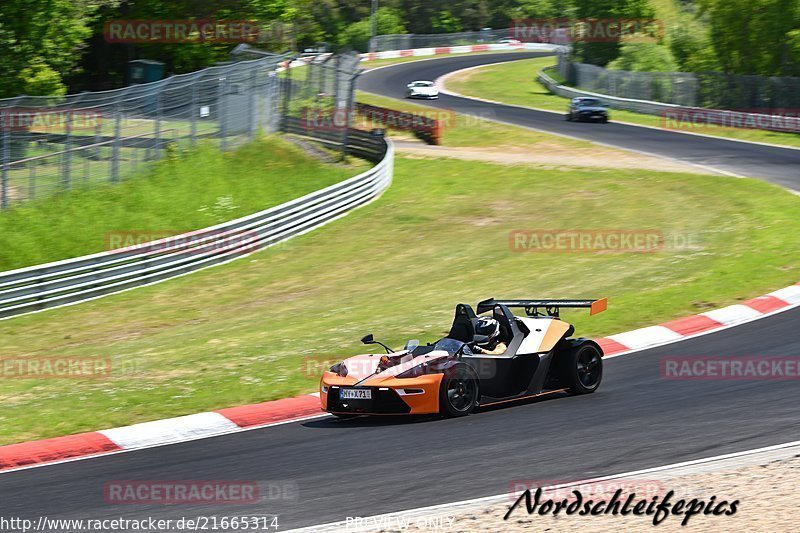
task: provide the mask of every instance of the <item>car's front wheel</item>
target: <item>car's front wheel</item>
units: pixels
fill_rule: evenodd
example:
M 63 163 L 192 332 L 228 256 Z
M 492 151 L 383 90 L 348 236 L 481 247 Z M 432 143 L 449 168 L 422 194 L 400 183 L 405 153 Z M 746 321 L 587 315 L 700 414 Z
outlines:
M 603 368 L 602 353 L 594 344 L 584 343 L 570 348 L 561 354 L 561 378 L 573 394 L 586 394 L 594 392 L 599 386 L 602 380 Z
M 439 400 L 440 412 L 444 417 L 456 417 L 469 415 L 477 405 L 479 398 L 479 386 L 477 377 L 469 367 L 463 364 L 458 364 L 446 371 L 440 386 L 440 396 Z

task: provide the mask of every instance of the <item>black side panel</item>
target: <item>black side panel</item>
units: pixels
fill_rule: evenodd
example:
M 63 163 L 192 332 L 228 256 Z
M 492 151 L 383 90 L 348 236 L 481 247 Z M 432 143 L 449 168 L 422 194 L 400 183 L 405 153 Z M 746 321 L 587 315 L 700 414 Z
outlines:
M 461 361 L 472 367 L 476 372 L 480 380 L 480 395 L 495 398 L 507 398 L 526 392 L 539 366 L 539 356 L 534 355 L 514 356 L 468 355 L 462 356 Z
M 539 365 L 536 374 L 532 378 L 528 386 L 528 394 L 537 394 L 541 392 L 548 380 L 549 375 L 548 375 L 553 365 L 555 350 L 553 350 L 543 356 L 535 355 L 535 357 L 539 358 Z

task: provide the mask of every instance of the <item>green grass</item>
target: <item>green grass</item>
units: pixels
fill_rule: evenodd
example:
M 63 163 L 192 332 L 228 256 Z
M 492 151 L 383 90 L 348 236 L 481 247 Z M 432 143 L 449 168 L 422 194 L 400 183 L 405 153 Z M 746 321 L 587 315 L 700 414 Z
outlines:
M 232 152 L 220 152 L 216 144 L 202 144 L 194 150 L 172 150 L 168 158 L 120 184 L 89 185 L 25 203 L 0 213 L 0 271 L 103 251 L 106 247 L 105 235 L 109 232 L 141 231 L 179 233 L 209 226 L 261 210 L 350 177 L 367 168 L 367 163 L 356 160 L 349 166 L 326 165 L 308 155 L 293 144 L 276 137 L 263 137 Z
M 538 70 L 555 63 L 556 57 L 540 58 L 521 60 L 484 67 L 466 72 L 448 79 L 446 87 L 463 95 L 484 98 L 507 103 L 566 113 L 568 100 L 550 93 L 537 79 Z M 722 127 L 705 128 L 697 133 L 749 141 L 763 142 L 800 148 L 800 134 Z M 619 110 L 611 110 L 611 120 L 657 127 L 661 127 L 663 119 L 659 116 L 641 114 Z
M 360 66 L 365 69 L 371 69 L 383 66 L 414 61 L 446 57 L 465 55 L 460 53 L 458 54 L 454 54 L 423 56 L 408 57 L 387 59 L 378 59 L 370 61 L 362 61 Z M 485 55 L 515 52 L 514 48 L 507 50 L 492 51 L 478 52 L 468 52 L 467 55 Z M 520 50 L 520 52 L 524 52 L 524 50 Z
M 422 114 L 444 122 L 442 145 L 455 147 L 522 146 L 528 147 L 543 142 L 576 149 L 589 148 L 595 145 L 589 141 L 560 137 L 521 127 L 493 122 L 494 115 L 490 113 L 480 116 L 469 116 L 427 106 L 407 100 L 400 100 L 358 91 L 356 98 L 358 102 L 385 107 L 396 110 Z M 391 134 L 411 136 L 409 132 L 389 129 Z M 357 127 L 370 127 L 362 124 Z
M 609 311 L 591 318 L 584 312 L 569 313 L 581 335 L 608 334 L 722 306 L 796 282 L 800 274 L 800 220 L 797 216 L 800 198 L 762 181 L 638 170 L 562 169 L 497 165 L 471 161 L 398 158 L 393 186 L 378 201 L 316 231 L 238 261 L 160 284 L 70 307 L 0 322 L 0 352 L 5 357 L 100 357 L 114 360 L 110 378 L 89 380 L 46 380 L 0 379 L 0 444 L 116 426 L 316 391 L 321 365 L 307 364 L 309 359 L 335 361 L 365 349 L 357 340 L 368 332 L 396 347 L 409 337 L 432 341 L 448 330 L 455 304 L 490 297 L 609 297 Z M 695 245 L 689 250 L 640 254 L 576 253 L 519 253 L 509 250 L 508 235 L 513 229 L 546 229 L 629 228 L 692 236 Z

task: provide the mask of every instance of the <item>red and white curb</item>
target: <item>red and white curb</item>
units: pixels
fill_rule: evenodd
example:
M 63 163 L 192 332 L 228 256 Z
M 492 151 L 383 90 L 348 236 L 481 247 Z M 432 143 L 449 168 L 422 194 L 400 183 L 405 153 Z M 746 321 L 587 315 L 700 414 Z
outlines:
M 295 397 L 160 420 L 111 429 L 5 446 L 0 447 L 0 472 L 10 471 L 90 457 L 184 442 L 312 418 L 326 415 L 320 412 L 319 392 Z
M 516 44 L 506 43 L 488 43 L 490 44 L 469 45 L 445 47 L 435 47 L 400 50 L 385 51 L 361 54 L 362 61 L 367 61 L 383 59 L 394 59 L 408 57 L 419 57 L 441 55 L 498 51 L 512 51 L 519 50 L 556 52 L 564 48 L 564 46 L 544 43 L 520 43 Z
M 324 416 L 320 411 L 319 394 L 315 393 L 295 397 L 137 424 L 129 426 L 0 447 L 0 471 L 5 472 L 90 457 L 129 451 L 195 440 Z M 695 315 L 598 339 L 607 357 L 611 358 L 709 333 L 759 319 L 800 305 L 800 283 L 793 285 L 741 303 Z
M 666 322 L 662 324 L 638 329 L 595 340 L 601 345 L 606 356 L 612 357 L 646 349 L 709 333 L 755 320 L 800 305 L 800 283 L 793 285 L 747 301 L 722 308 Z
M 442 47 L 433 47 L 376 52 L 359 54 L 362 62 L 386 59 L 397 59 L 409 57 L 426 57 L 442 55 L 463 54 L 482 52 L 527 51 L 558 52 L 564 46 L 544 43 L 521 43 L 517 44 L 505 43 L 491 43 L 487 44 Z M 290 62 L 286 61 L 279 70 L 283 70 L 287 65 L 291 68 L 307 65 L 312 59 L 326 57 L 332 54 L 322 54 L 318 56 L 311 56 L 294 60 Z

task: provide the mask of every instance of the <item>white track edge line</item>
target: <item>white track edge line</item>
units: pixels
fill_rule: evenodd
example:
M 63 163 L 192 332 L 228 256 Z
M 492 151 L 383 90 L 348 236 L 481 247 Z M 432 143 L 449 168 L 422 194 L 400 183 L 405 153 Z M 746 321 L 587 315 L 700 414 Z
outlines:
M 763 146 L 775 148 L 796 150 L 800 151 L 800 147 L 770 143 L 761 141 L 754 141 L 722 136 L 662 128 L 654 126 L 618 120 L 614 120 L 613 123 L 623 124 L 631 126 L 695 136 Z M 507 105 L 522 108 L 563 115 L 563 113 L 556 111 L 535 107 L 524 106 L 464 95 L 445 88 L 445 90 L 439 90 L 443 93 L 463 98 L 472 99 L 498 104 Z M 442 85 L 443 89 L 446 78 L 452 75 L 470 70 L 489 67 L 513 61 L 521 61 L 531 58 L 521 58 L 505 62 L 500 62 L 489 64 L 479 65 L 451 72 L 440 77 L 443 83 Z M 557 95 L 553 95 L 567 100 L 568 98 Z M 768 130 L 756 130 L 759 131 L 770 131 Z M 581 89 L 574 89 L 580 91 Z
M 109 452 L 102 452 L 90 455 L 70 458 L 51 462 L 28 465 L 21 467 L 8 469 L 0 471 L 0 475 L 18 471 L 49 466 L 71 462 L 119 454 L 128 452 L 160 447 L 184 442 L 188 442 L 221 436 L 271 427 L 290 423 L 332 416 L 326 413 L 321 414 L 297 418 L 276 422 L 242 428 L 241 427 L 225 431 L 193 438 L 175 440 L 132 448 L 117 450 Z M 675 339 L 664 342 L 622 352 L 609 356 L 605 356 L 604 359 L 612 359 L 617 357 L 651 349 L 661 346 L 674 343 L 717 332 L 758 320 L 798 307 L 800 303 L 784 307 L 769 313 L 765 313 L 756 317 L 732 324 Z M 513 124 L 502 121 L 494 120 L 496 122 L 504 123 L 515 126 L 543 132 L 588 142 L 595 142 L 579 138 L 545 131 L 530 127 Z M 428 58 L 381 66 L 370 69 L 372 71 L 408 63 L 412 63 L 418 61 L 428 61 L 438 59 L 443 59 L 440 57 Z M 80 302 L 73 302 L 33 312 L 28 314 L 34 314 L 43 311 L 73 305 L 100 298 L 109 295 L 103 295 Z M 258 250 L 242 256 L 238 256 L 230 260 L 205 267 L 197 270 L 204 270 L 204 269 L 222 265 L 239 258 L 245 257 L 262 250 Z M 149 284 L 126 289 L 113 294 L 116 294 L 130 290 L 155 284 L 166 280 L 160 280 Z M 322 224 L 320 227 L 341 218 L 351 211 L 348 211 Z M 503 105 L 508 105 L 525 109 L 536 109 L 510 104 L 504 104 L 500 102 L 493 102 L 489 100 L 484 100 L 493 103 L 499 103 Z M 657 154 L 648 154 L 645 152 L 639 152 L 644 154 L 651 155 L 665 159 L 674 159 L 665 156 L 661 156 Z M 191 271 L 168 279 L 173 279 L 198 271 Z M 460 71 L 454 71 L 436 80 L 436 81 L 449 75 L 469 69 L 463 69 Z M 267 248 L 274 246 L 283 242 L 291 237 L 277 242 Z M 488 52 L 487 55 L 494 53 L 504 53 L 504 51 Z M 305 231 L 292 236 L 295 237 L 308 232 Z M 378 199 L 383 194 L 379 194 L 371 202 Z M 727 173 L 736 177 L 744 177 L 731 173 Z M 688 163 L 699 167 L 703 167 L 703 165 Z M 457 93 L 453 93 L 454 95 L 467 98 Z M 636 152 L 637 151 L 624 148 L 623 149 Z M 604 143 L 596 143 L 594 144 L 605 145 Z M 469 68 L 477 68 L 484 65 L 478 66 Z M 451 94 L 446 91 L 442 91 L 446 94 Z M 687 162 L 675 159 L 683 163 Z M 363 206 L 357 206 L 354 210 Z M 311 396 L 317 393 L 310 393 Z M 558 113 L 554 111 L 547 112 Z M 713 136 L 707 137 L 719 138 Z M 727 171 L 718 171 L 725 173 Z M 614 147 L 613 145 L 606 145 Z M 777 145 L 770 145 L 781 147 Z
M 800 440 L 785 443 L 703 458 L 632 471 L 568 482 L 541 488 L 550 490 L 560 488 L 591 484 L 644 474 L 652 473 L 689 466 L 700 465 L 716 461 L 720 461 L 800 446 Z M 359 517 L 363 520 L 372 519 L 373 523 L 382 518 L 394 517 L 402 514 L 416 515 L 426 512 L 469 506 L 477 504 L 491 504 L 498 503 L 508 498 L 508 493 L 416 508 L 366 517 Z M 338 521 L 329 523 L 288 530 L 287 533 L 302 533 L 319 531 L 323 528 L 341 528 L 346 526 L 346 521 Z M 355 528 L 355 531 L 370 531 L 363 528 Z
M 28 469 L 46 467 L 59 464 L 113 455 L 146 449 L 199 440 L 282 425 L 291 423 L 333 416 L 326 413 L 314 415 L 242 428 L 241 427 L 222 432 L 187 439 L 147 445 L 134 448 L 118 450 L 71 458 L 50 462 L 33 464 L 10 469 L 0 470 L 1 475 Z M 704 335 L 715 333 L 762 319 L 799 307 L 800 303 L 788 305 L 774 311 L 733 324 L 725 325 L 715 329 L 705 331 L 671 340 L 666 342 L 629 350 L 612 355 L 604 356 L 604 361 L 666 345 L 680 342 Z M 310 397 L 316 393 L 308 393 Z
M 108 452 L 101 452 L 89 455 L 68 458 L 50 462 L 40 463 L 2 470 L 0 470 L 0 476 L 9 473 L 79 461 L 104 457 L 125 453 L 189 442 L 266 428 L 283 425 L 296 422 L 301 422 L 321 418 L 332 417 L 332 415 L 325 413 L 312 415 L 245 427 L 241 427 L 233 428 L 229 430 L 206 435 L 179 440 L 175 440 L 116 450 Z
M 526 125 L 517 124 L 493 118 L 489 118 L 471 113 L 458 113 L 464 115 L 471 116 L 494 122 L 527 129 L 538 132 L 584 142 L 588 142 L 596 145 L 639 154 L 694 167 L 705 170 L 714 174 L 737 178 L 749 178 L 747 176 L 703 164 L 645 151 L 585 138 Z M 524 106 L 476 97 L 465 95 L 449 90 L 445 87 L 444 82 L 449 76 L 476 68 L 495 65 L 497 64 L 481 65 L 451 72 L 436 79 L 435 83 L 440 86 L 440 93 L 455 97 L 525 110 L 531 110 L 553 114 L 564 115 L 556 111 L 533 107 Z M 671 131 L 627 122 L 613 121 L 614 122 L 636 127 L 646 127 L 662 131 Z M 525 59 L 515 59 L 514 61 L 520 61 Z M 795 192 L 791 189 L 786 188 L 790 191 Z M 720 137 L 706 136 L 714 138 Z

